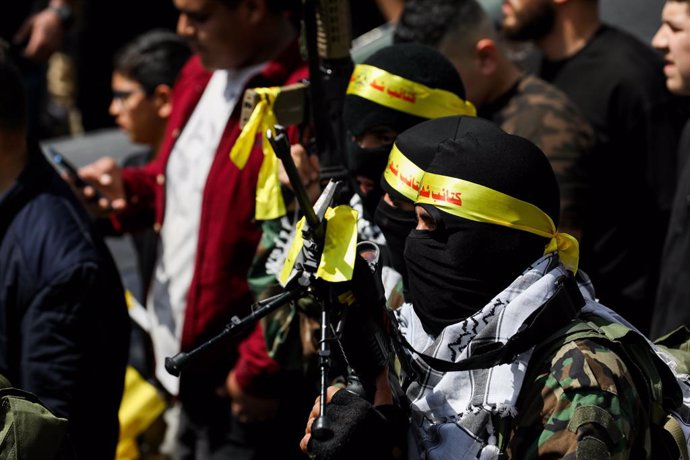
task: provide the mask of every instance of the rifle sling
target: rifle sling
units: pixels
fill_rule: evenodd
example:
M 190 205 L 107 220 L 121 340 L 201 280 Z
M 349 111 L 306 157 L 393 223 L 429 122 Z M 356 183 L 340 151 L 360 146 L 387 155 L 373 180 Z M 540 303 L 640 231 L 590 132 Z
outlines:
M 405 347 L 419 356 L 428 366 L 437 371 L 444 372 L 464 371 L 489 368 L 498 365 L 512 362 L 517 355 L 540 343 L 552 335 L 554 330 L 558 330 L 566 325 L 576 317 L 585 302 L 573 276 L 563 276 L 557 280 L 558 286 L 554 295 L 547 301 L 525 321 L 516 334 L 511 337 L 505 344 L 495 343 L 486 351 L 477 353 L 463 360 L 456 362 L 447 361 L 420 353 L 413 348 L 405 338 L 401 337 Z

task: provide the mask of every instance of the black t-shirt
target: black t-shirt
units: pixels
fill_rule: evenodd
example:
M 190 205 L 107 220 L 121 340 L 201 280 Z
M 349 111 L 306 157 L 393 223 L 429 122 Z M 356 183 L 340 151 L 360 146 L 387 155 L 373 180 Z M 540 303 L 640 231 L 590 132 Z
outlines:
M 12 2 L 11 6 L 8 2 L 4 7 L 2 13 L 0 16 L 0 37 L 8 43 L 12 43 L 12 39 L 19 28 L 32 12 L 40 6 L 40 2 L 33 2 L 29 0 L 24 0 L 19 2 Z
M 663 255 L 659 287 L 650 336 L 656 338 L 669 332 L 682 325 L 690 325 L 690 172 L 690 161 L 685 161 L 690 153 L 690 120 L 686 125 L 679 146 L 679 157 L 683 163 L 678 183 L 678 188 L 674 202 Z
M 385 19 L 375 2 L 371 0 L 352 0 L 350 3 L 351 17 L 352 37 L 355 38 L 385 23 Z
M 666 229 L 667 217 L 675 187 L 676 150 L 678 129 L 670 93 L 666 90 L 661 59 L 652 49 L 628 34 L 608 26 L 601 26 L 586 46 L 572 57 L 556 62 L 542 61 L 541 77 L 565 92 L 595 128 L 597 144 L 592 154 L 583 160 L 583 168 L 590 182 L 581 248 L 581 267 L 592 277 L 597 294 L 603 303 L 621 313 L 644 331 L 648 331 L 656 284 L 662 243 Z

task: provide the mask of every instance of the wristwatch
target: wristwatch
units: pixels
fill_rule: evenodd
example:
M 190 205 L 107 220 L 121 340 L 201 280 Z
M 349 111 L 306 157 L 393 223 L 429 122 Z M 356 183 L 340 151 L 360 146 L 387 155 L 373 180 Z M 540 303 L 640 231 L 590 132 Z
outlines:
M 62 5 L 50 5 L 46 8 L 56 14 L 62 23 L 65 28 L 71 26 L 74 21 L 74 11 L 72 7 L 68 5 L 64 4 Z

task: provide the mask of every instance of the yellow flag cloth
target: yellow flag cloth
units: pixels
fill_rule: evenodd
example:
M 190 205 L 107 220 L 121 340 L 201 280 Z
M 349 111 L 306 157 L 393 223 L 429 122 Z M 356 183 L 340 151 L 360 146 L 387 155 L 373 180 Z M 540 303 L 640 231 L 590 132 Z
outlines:
M 353 72 L 347 90 L 347 94 L 356 95 L 383 106 L 399 111 L 423 118 L 432 119 L 446 116 L 461 115 L 476 116 L 476 109 L 471 103 L 462 99 L 450 91 L 430 88 L 426 86 L 390 73 L 382 69 L 367 64 L 357 64 Z
M 154 421 L 163 413 L 167 405 L 159 394 L 156 388 L 147 381 L 132 367 L 128 366 L 126 370 L 124 392 L 118 415 L 120 423 L 120 437 L 118 442 L 116 460 L 135 459 L 140 458 L 136 442 L 137 437 L 149 428 Z
M 557 251 L 564 266 L 573 273 L 577 272 L 579 257 L 579 245 L 577 239 L 568 234 L 558 232 L 551 218 L 536 206 L 484 186 L 460 179 L 429 173 L 424 173 L 416 203 L 421 204 L 430 204 L 447 213 L 470 220 L 504 226 L 524 231 L 550 239 L 544 253 Z
M 280 87 L 271 87 L 267 88 L 253 88 L 261 99 L 254 109 L 250 118 L 240 134 L 230 152 L 230 158 L 239 169 L 243 169 L 248 161 L 258 133 L 262 134 L 262 150 L 265 155 L 259 172 L 256 195 L 256 207 L 255 216 L 257 220 L 267 220 L 274 219 L 286 214 L 285 205 L 281 193 L 279 177 L 279 162 L 265 134 L 268 129 L 272 129 L 277 122 L 273 109 L 273 104 L 280 91 Z
M 328 208 L 324 216 L 327 222 L 323 253 L 315 277 L 331 282 L 341 282 L 351 280 L 356 256 L 357 230 L 358 213 L 349 206 L 343 205 L 334 208 Z M 286 260 L 279 276 L 279 280 L 284 287 L 287 283 L 304 243 L 302 236 L 302 230 L 306 220 L 302 218 L 297 224 L 293 241 L 287 254 Z

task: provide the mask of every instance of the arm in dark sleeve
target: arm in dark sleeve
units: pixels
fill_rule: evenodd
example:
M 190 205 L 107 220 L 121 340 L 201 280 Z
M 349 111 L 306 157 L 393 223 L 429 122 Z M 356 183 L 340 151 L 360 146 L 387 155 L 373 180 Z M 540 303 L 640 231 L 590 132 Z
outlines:
M 253 332 L 239 345 L 239 357 L 234 369 L 238 383 L 245 392 L 256 396 L 275 397 L 275 393 L 280 387 L 279 382 L 277 380 L 280 369 L 278 363 L 269 357 L 264 336 L 263 329 L 260 322 L 256 322 Z
M 97 268 L 94 263 L 83 264 L 63 273 L 49 285 L 38 292 L 23 318 L 21 324 L 21 352 L 22 360 L 20 364 L 21 380 L 26 390 L 35 394 L 52 410 L 58 415 L 69 419 L 72 415 L 74 396 L 79 389 L 80 372 L 84 371 L 85 356 L 88 345 L 86 341 L 90 312 L 83 293 L 86 286 L 92 285 L 96 276 Z

